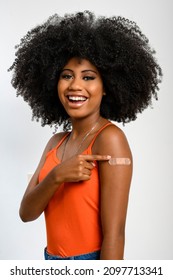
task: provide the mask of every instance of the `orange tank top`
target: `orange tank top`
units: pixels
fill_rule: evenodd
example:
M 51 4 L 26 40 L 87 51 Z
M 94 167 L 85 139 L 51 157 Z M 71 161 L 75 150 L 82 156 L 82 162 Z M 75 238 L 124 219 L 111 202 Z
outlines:
M 65 183 L 60 186 L 49 202 L 45 210 L 45 216 L 47 236 L 47 251 L 51 254 L 65 257 L 83 254 L 96 251 L 101 249 L 102 239 L 102 234 L 100 218 L 100 193 L 98 169 L 98 165 L 96 163 L 96 167 L 92 170 L 92 174 L 90 180 L 76 183 Z M 48 152 L 45 162 L 39 174 L 39 183 L 57 164 L 61 164 L 56 155 L 57 150 L 69 133 L 67 133 L 61 140 L 55 148 Z M 113 123 L 109 122 L 100 129 L 96 134 L 87 149 L 81 154 L 92 154 L 92 147 L 98 134 L 106 127 Z

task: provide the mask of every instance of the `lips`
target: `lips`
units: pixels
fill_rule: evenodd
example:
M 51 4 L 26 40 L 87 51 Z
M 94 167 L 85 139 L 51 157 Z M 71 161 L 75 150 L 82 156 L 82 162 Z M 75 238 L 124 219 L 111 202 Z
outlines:
M 83 102 L 87 101 L 88 98 L 86 96 L 78 95 L 68 95 L 66 96 L 69 102 L 77 105 L 78 103 L 79 105 L 85 103 Z

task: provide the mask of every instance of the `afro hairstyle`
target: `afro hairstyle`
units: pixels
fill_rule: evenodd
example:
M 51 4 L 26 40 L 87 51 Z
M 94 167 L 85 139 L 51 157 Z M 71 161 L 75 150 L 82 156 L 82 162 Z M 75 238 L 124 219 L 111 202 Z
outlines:
M 13 71 L 12 84 L 17 92 L 17 96 L 21 96 L 31 106 L 33 119 L 40 120 L 42 125 L 54 125 L 58 126 L 63 125 L 64 130 L 68 129 L 70 122 L 69 117 L 58 98 L 57 85 L 61 71 L 70 58 L 75 57 L 89 60 L 92 64 L 96 66 L 102 78 L 104 87 L 106 94 L 102 99 L 100 111 L 101 116 L 114 121 L 125 123 L 136 119 L 138 113 L 140 113 L 151 104 L 153 96 L 157 100 L 158 85 L 161 81 L 162 71 L 155 58 L 155 51 L 150 47 L 148 38 L 141 31 L 136 23 L 120 16 L 107 18 L 103 16 L 96 17 L 91 11 L 85 11 L 72 14 L 66 14 L 62 17 L 56 14 L 50 17 L 42 24 L 37 26 L 30 31 L 21 39 L 20 44 L 16 46 L 15 61 L 9 69 Z

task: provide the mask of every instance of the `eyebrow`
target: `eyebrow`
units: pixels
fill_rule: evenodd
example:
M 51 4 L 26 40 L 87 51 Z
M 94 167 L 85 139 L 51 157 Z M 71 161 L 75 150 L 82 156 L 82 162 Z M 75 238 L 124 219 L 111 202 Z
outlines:
M 99 74 L 95 71 L 90 69 L 88 69 L 81 71 L 83 73 L 88 72 L 92 72 L 96 74 Z M 74 72 L 73 70 L 66 68 L 64 68 L 64 70 L 63 68 L 61 72 L 65 71 L 69 71 Z

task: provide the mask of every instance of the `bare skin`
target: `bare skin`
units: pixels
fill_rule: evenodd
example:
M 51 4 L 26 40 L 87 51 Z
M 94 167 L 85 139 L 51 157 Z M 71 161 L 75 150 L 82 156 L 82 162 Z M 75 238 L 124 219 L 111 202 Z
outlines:
M 73 58 L 67 64 L 62 72 L 58 85 L 58 89 L 59 97 L 64 107 L 71 118 L 72 126 L 73 127 L 71 135 L 67 143 L 63 142 L 57 152 L 57 157 L 61 160 L 65 145 L 65 151 L 62 162 L 50 171 L 50 173 L 44 178 L 42 182 L 38 183 L 38 179 L 39 173 L 44 163 L 47 152 L 57 145 L 64 135 L 64 133 L 59 133 L 53 136 L 48 143 L 44 151 L 39 164 L 28 186 L 21 202 L 20 213 L 21 219 L 26 222 L 34 220 L 38 218 L 44 210 L 52 197 L 61 184 L 65 182 L 75 182 L 89 180 L 96 160 L 99 164 L 99 171 L 101 194 L 101 219 L 103 235 L 103 241 L 101 251 L 101 259 L 124 259 L 125 225 L 132 171 L 132 164 L 125 166 L 113 166 L 109 165 L 108 161 L 110 157 L 123 157 L 128 158 L 132 161 L 132 155 L 126 138 L 123 132 L 116 126 L 112 125 L 104 129 L 97 137 L 92 149 L 92 155 L 82 155 L 81 153 L 87 148 L 97 131 L 109 121 L 100 116 L 100 104 L 104 94 L 104 90 L 101 78 L 97 70 L 91 63 L 86 60 L 80 60 Z M 79 146 L 86 132 L 90 130 L 97 121 L 99 123 L 87 138 L 76 155 L 75 152 Z M 69 95 L 72 99 L 77 96 L 84 96 L 87 100 L 75 103 L 69 100 Z
M 128 201 L 129 192 L 132 174 L 132 165 L 116 165 L 112 166 L 107 163 L 109 162 L 99 162 L 99 170 L 101 190 L 101 218 L 103 234 L 104 235 L 101 252 L 101 259 L 123 259 L 124 257 L 125 229 L 125 225 Z M 93 152 L 97 154 L 104 153 L 109 153 L 113 157 L 128 157 L 132 162 L 132 157 L 130 149 L 127 141 L 125 136 L 122 131 L 115 126 L 108 127 L 99 135 L 93 148 Z

